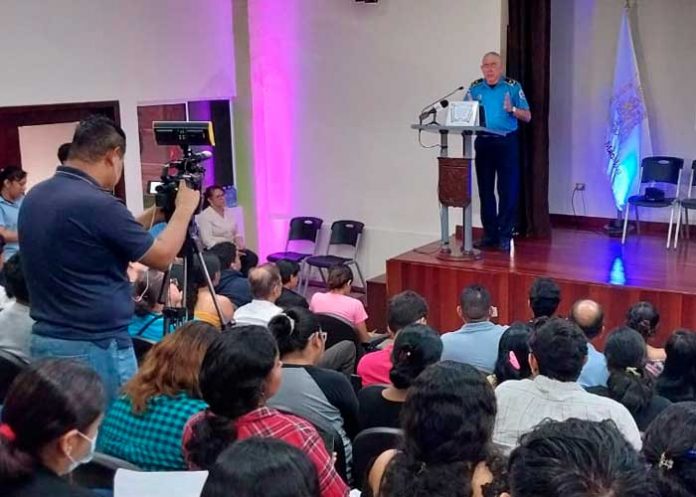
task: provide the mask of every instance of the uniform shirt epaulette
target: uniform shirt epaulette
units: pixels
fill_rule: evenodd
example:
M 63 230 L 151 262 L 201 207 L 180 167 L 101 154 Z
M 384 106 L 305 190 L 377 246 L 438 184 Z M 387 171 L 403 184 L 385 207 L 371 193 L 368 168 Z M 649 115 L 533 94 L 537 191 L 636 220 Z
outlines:
M 511 78 L 507 77 L 505 79 L 506 83 L 512 86 L 513 86 L 518 83 L 517 82 L 517 81 Z
M 483 78 L 479 78 L 479 79 L 473 81 L 470 85 L 471 86 L 475 86 L 479 84 L 483 83 L 484 79 Z

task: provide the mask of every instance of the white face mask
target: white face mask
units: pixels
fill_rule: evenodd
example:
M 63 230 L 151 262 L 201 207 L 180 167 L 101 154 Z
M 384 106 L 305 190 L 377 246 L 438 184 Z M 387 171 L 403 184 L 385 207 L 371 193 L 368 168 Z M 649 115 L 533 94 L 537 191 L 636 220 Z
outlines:
M 82 458 L 78 460 L 73 459 L 69 454 L 66 454 L 71 463 L 68 470 L 69 473 L 76 469 L 78 466 L 89 463 L 93 458 L 94 454 L 96 450 L 96 443 L 98 432 L 95 434 L 94 438 L 90 438 L 78 431 L 78 435 L 79 435 L 90 443 L 90 448 L 87 454 Z

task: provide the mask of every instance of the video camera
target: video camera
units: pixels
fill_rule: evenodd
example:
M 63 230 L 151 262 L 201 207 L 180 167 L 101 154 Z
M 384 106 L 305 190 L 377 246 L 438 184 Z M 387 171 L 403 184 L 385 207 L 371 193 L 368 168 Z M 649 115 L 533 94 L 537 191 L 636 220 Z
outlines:
M 156 121 L 152 124 L 157 145 L 179 145 L 182 151 L 182 159 L 171 161 L 162 167 L 161 182 L 156 188 L 155 201 L 156 205 L 162 209 L 168 221 L 174 211 L 176 197 L 180 181 L 185 180 L 190 188 L 201 190 L 205 169 L 201 162 L 211 158 L 213 154 L 209 151 L 193 152 L 190 146 L 215 146 L 212 123 L 207 121 Z

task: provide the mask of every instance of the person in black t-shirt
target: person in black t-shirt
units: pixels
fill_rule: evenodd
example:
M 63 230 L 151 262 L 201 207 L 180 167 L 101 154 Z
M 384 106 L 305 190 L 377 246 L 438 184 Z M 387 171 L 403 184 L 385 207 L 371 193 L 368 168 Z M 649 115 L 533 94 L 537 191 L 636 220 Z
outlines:
M 294 261 L 284 259 L 276 262 L 276 265 L 280 271 L 283 287 L 281 295 L 276 301 L 276 305 L 284 309 L 288 309 L 292 307 L 301 307 L 309 309 L 309 305 L 306 299 L 300 294 L 295 291 L 299 282 L 300 265 Z
M 403 328 L 395 339 L 392 355 L 393 366 L 390 372 L 391 386 L 381 385 L 375 385 L 364 388 L 359 392 L 358 397 L 360 407 L 359 416 L 361 430 L 373 427 L 399 427 L 399 416 L 408 389 L 419 374 L 428 366 L 439 361 L 442 354 L 443 346 L 439 334 L 431 328 L 422 324 L 412 324 Z

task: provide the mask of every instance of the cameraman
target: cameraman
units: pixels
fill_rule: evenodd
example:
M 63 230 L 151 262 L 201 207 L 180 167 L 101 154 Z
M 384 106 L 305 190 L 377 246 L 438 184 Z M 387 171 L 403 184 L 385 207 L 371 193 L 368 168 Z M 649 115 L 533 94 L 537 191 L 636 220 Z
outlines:
M 78 357 L 91 365 L 103 378 L 110 400 L 115 397 L 119 388 L 135 373 L 137 366 L 128 327 L 133 315 L 134 305 L 126 272 L 129 262 L 136 261 L 155 269 L 165 270 L 176 256 L 184 242 L 188 224 L 200 201 L 200 193 L 181 182 L 176 200 L 176 209 L 163 232 L 155 240 L 144 227 L 163 218 L 162 212 L 153 207 L 136 219 L 120 201 L 111 194 L 123 173 L 126 138 L 122 129 L 107 117 L 92 116 L 79 123 L 75 132 L 66 165 L 60 166 L 53 177 L 35 186 L 26 197 L 19 215 L 19 238 L 22 245 L 22 262 L 32 303 L 31 316 L 35 321 L 31 345 L 31 357 Z

